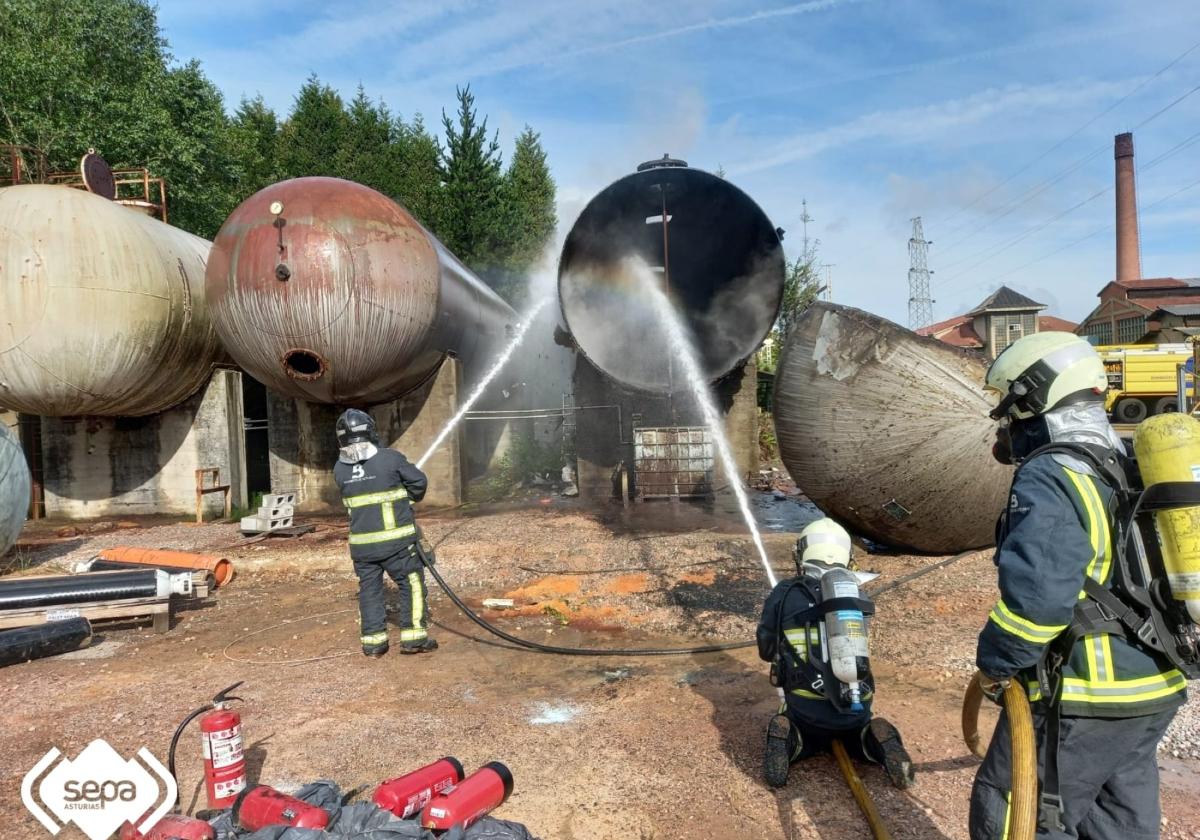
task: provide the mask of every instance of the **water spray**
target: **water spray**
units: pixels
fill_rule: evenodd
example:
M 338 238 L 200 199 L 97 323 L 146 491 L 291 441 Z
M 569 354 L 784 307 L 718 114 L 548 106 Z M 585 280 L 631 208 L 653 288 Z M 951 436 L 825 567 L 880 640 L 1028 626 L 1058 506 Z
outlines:
M 458 411 L 438 434 L 427 450 L 416 462 L 416 467 L 421 468 L 456 427 L 484 393 L 489 385 L 507 363 L 516 349 L 522 342 L 529 329 L 542 309 L 550 302 L 551 296 L 540 298 L 530 309 L 525 318 L 519 325 L 508 344 L 493 365 L 460 407 Z
M 669 342 L 674 348 L 692 392 L 700 408 L 705 423 L 709 428 L 720 460 L 758 553 L 771 588 L 777 585 L 777 579 L 770 565 L 764 544 L 750 508 L 748 498 L 705 377 L 702 373 L 698 354 L 686 327 L 666 294 L 659 286 L 659 279 L 643 260 L 635 257 L 628 260 L 632 277 L 643 287 L 666 331 Z

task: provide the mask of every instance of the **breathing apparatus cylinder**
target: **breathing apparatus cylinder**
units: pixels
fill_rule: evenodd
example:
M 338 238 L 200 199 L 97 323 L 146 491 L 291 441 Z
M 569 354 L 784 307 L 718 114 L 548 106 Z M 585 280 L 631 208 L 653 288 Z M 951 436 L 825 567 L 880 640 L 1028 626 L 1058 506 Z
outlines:
M 862 612 L 856 609 L 837 609 L 826 613 L 823 621 L 826 638 L 823 648 L 828 652 L 830 664 L 835 677 L 847 686 L 851 711 L 862 711 L 859 658 L 863 659 L 864 670 L 869 654 L 865 618 Z M 836 568 L 825 572 L 820 578 L 822 599 L 828 601 L 837 598 L 858 598 L 860 594 L 857 579 L 853 573 L 845 569 Z
M 1200 481 L 1200 421 L 1186 414 L 1171 413 L 1152 416 L 1138 425 L 1134 435 L 1134 449 L 1145 486 L 1166 482 Z M 1183 603 L 1194 622 L 1200 623 L 1200 506 L 1156 512 L 1155 517 L 1164 564 L 1173 598 Z

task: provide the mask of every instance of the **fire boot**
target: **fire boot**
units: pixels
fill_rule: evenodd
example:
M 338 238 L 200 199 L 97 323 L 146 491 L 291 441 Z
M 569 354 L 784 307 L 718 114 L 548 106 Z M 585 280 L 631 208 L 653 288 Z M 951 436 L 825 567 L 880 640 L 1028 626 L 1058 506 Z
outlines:
M 789 747 L 789 739 L 791 735 L 791 725 L 786 715 L 778 714 L 771 718 L 767 726 L 764 762 L 764 775 L 769 786 L 778 788 L 786 785 L 791 762 L 791 751 Z
M 402 654 L 417 654 L 431 652 L 438 648 L 438 644 L 436 640 L 426 637 L 427 638 L 409 642 L 403 642 L 400 649 Z
M 881 764 L 895 787 L 902 790 L 906 789 L 914 783 L 915 777 L 911 758 L 904 746 L 899 731 L 885 719 L 876 717 L 864 728 L 862 736 L 864 752 L 867 756 Z

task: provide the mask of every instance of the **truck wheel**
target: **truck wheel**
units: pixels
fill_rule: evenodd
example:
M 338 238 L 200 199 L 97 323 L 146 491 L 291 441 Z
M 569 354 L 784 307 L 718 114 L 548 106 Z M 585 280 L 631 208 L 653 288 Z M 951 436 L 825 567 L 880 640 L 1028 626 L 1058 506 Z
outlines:
M 1124 398 L 1117 403 L 1114 409 L 1114 415 L 1118 421 L 1125 423 L 1139 423 L 1147 417 L 1148 413 L 1148 408 L 1146 404 L 1139 399 L 1133 398 Z
M 1154 409 L 1154 414 L 1174 413 L 1178 411 L 1178 401 L 1176 397 L 1162 397 L 1156 403 Z

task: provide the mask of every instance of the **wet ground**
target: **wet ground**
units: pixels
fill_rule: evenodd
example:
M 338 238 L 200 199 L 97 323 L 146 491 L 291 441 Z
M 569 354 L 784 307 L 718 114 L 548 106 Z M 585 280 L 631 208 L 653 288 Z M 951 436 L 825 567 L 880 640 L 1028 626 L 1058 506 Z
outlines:
M 53 745 L 72 755 L 95 737 L 104 737 L 128 756 L 144 744 L 164 760 L 171 731 L 186 713 L 224 686 L 243 679 L 245 727 L 253 777 L 284 789 L 323 776 L 348 789 L 368 785 L 450 753 L 470 768 L 498 758 L 513 769 L 516 793 L 497 814 L 526 823 L 541 838 L 812 838 L 850 840 L 870 835 L 831 758 L 818 757 L 794 768 L 788 787 L 773 792 L 761 782 L 762 731 L 777 701 L 754 649 L 658 658 L 552 656 L 513 649 L 470 624 L 440 592 L 430 598 L 440 650 L 431 655 L 367 660 L 357 653 L 355 594 L 340 519 L 327 519 L 314 534 L 295 540 L 243 541 L 232 526 L 166 524 L 57 537 L 53 526 L 34 526 L 16 566 L 46 570 L 87 556 L 102 545 L 127 544 L 217 550 L 235 560 L 239 576 L 207 601 L 177 612 L 172 630 L 159 636 L 140 628 L 103 628 L 91 650 L 0 670 L 0 837 L 38 837 L 41 831 L 19 804 L 20 777 Z M 427 514 L 423 519 L 443 574 L 473 606 L 491 597 L 513 599 L 515 609 L 484 612 L 508 632 L 551 645 L 597 647 L 683 646 L 750 639 L 764 592 L 763 575 L 750 541 L 727 510 L 665 504 L 595 510 L 558 500 L 529 508 L 483 508 Z M 994 571 L 987 553 L 978 553 L 880 597 L 871 643 L 879 687 L 876 711 L 898 724 L 917 763 L 918 784 L 909 792 L 894 791 L 875 767 L 860 770 L 894 838 L 964 838 L 967 800 L 975 766 L 958 736 L 959 709 L 978 631 L 994 598 Z M 1162 764 L 1167 838 L 1192 838 L 1200 828 L 1200 760 L 1169 757 Z M 755 501 L 772 564 L 786 574 L 793 536 L 812 511 L 773 494 Z M 182 742 L 179 763 L 185 808 L 201 805 L 198 738 L 193 729 Z M 877 586 L 933 563 L 934 557 L 864 556 L 861 566 L 884 573 Z

